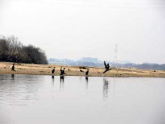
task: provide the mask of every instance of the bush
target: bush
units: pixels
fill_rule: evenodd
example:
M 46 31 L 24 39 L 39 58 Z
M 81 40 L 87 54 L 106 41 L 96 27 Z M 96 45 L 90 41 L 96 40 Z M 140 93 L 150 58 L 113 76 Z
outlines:
M 6 38 L 2 37 L 4 38 L 0 39 L 0 61 L 14 62 L 23 63 L 27 63 L 42 64 L 46 64 L 48 63 L 47 58 L 44 52 L 39 48 L 35 47 L 31 45 L 27 46 L 22 45 L 18 40 L 18 39 L 14 37 Z

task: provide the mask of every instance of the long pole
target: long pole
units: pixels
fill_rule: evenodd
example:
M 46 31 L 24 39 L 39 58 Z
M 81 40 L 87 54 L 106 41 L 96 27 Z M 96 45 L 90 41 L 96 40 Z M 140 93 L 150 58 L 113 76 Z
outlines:
M 115 44 L 115 50 L 114 48 L 115 56 L 115 60 L 116 66 L 117 74 L 118 76 L 118 64 L 117 66 L 118 62 L 118 44 Z

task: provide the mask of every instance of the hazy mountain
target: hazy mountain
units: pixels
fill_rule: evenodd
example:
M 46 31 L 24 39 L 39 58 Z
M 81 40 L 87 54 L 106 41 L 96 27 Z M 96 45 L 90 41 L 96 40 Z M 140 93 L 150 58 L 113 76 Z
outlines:
M 50 64 L 64 65 L 79 66 L 87 66 L 98 67 L 102 67 L 104 66 L 103 61 L 104 60 L 100 60 L 96 58 L 86 57 L 84 58 L 82 58 L 78 60 L 65 59 L 61 59 L 51 58 L 48 60 Z M 133 68 L 146 69 L 161 70 L 165 70 L 165 64 L 148 63 L 138 64 L 127 62 L 122 62 L 122 61 L 119 63 L 117 63 L 109 61 L 110 65 L 113 67 L 120 67 Z
M 98 66 L 96 67 L 101 66 L 103 66 L 103 61 L 99 60 L 96 58 L 84 57 L 86 58 L 82 58 L 78 60 L 65 59 L 61 59 L 51 58 L 48 60 L 50 64 L 67 65 L 78 66 Z

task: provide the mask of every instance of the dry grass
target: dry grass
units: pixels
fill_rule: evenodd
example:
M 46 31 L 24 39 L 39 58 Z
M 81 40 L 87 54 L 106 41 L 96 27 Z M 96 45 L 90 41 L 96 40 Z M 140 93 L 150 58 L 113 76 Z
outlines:
M 103 75 L 104 68 L 97 68 L 89 67 L 89 76 L 100 76 L 117 77 L 165 77 L 165 71 L 158 70 L 157 69 L 155 73 L 154 70 L 146 70 L 131 68 L 122 68 L 118 69 L 114 68 L 106 73 L 104 74 Z M 16 63 L 15 65 L 16 71 L 11 71 L 11 69 L 12 63 L 6 62 L 0 62 L 0 74 L 29 74 L 46 75 L 51 75 L 51 71 L 53 67 L 56 67 L 56 70 L 55 75 L 59 75 L 61 66 L 60 66 L 58 65 L 48 65 L 30 64 Z M 66 72 L 65 70 L 67 76 L 84 76 L 84 73 L 80 72 L 79 66 L 62 66 L 66 68 Z

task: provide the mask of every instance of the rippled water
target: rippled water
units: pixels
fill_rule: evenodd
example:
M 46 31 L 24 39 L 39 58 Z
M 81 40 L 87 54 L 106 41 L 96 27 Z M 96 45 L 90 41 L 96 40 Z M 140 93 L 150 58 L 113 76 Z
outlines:
M 87 79 L 84 77 L 65 77 L 62 79 L 58 76 L 53 77 L 49 76 L 23 75 L 0 75 L 0 124 L 111 124 L 165 124 L 165 78 L 112 78 L 94 77 L 90 77 Z

